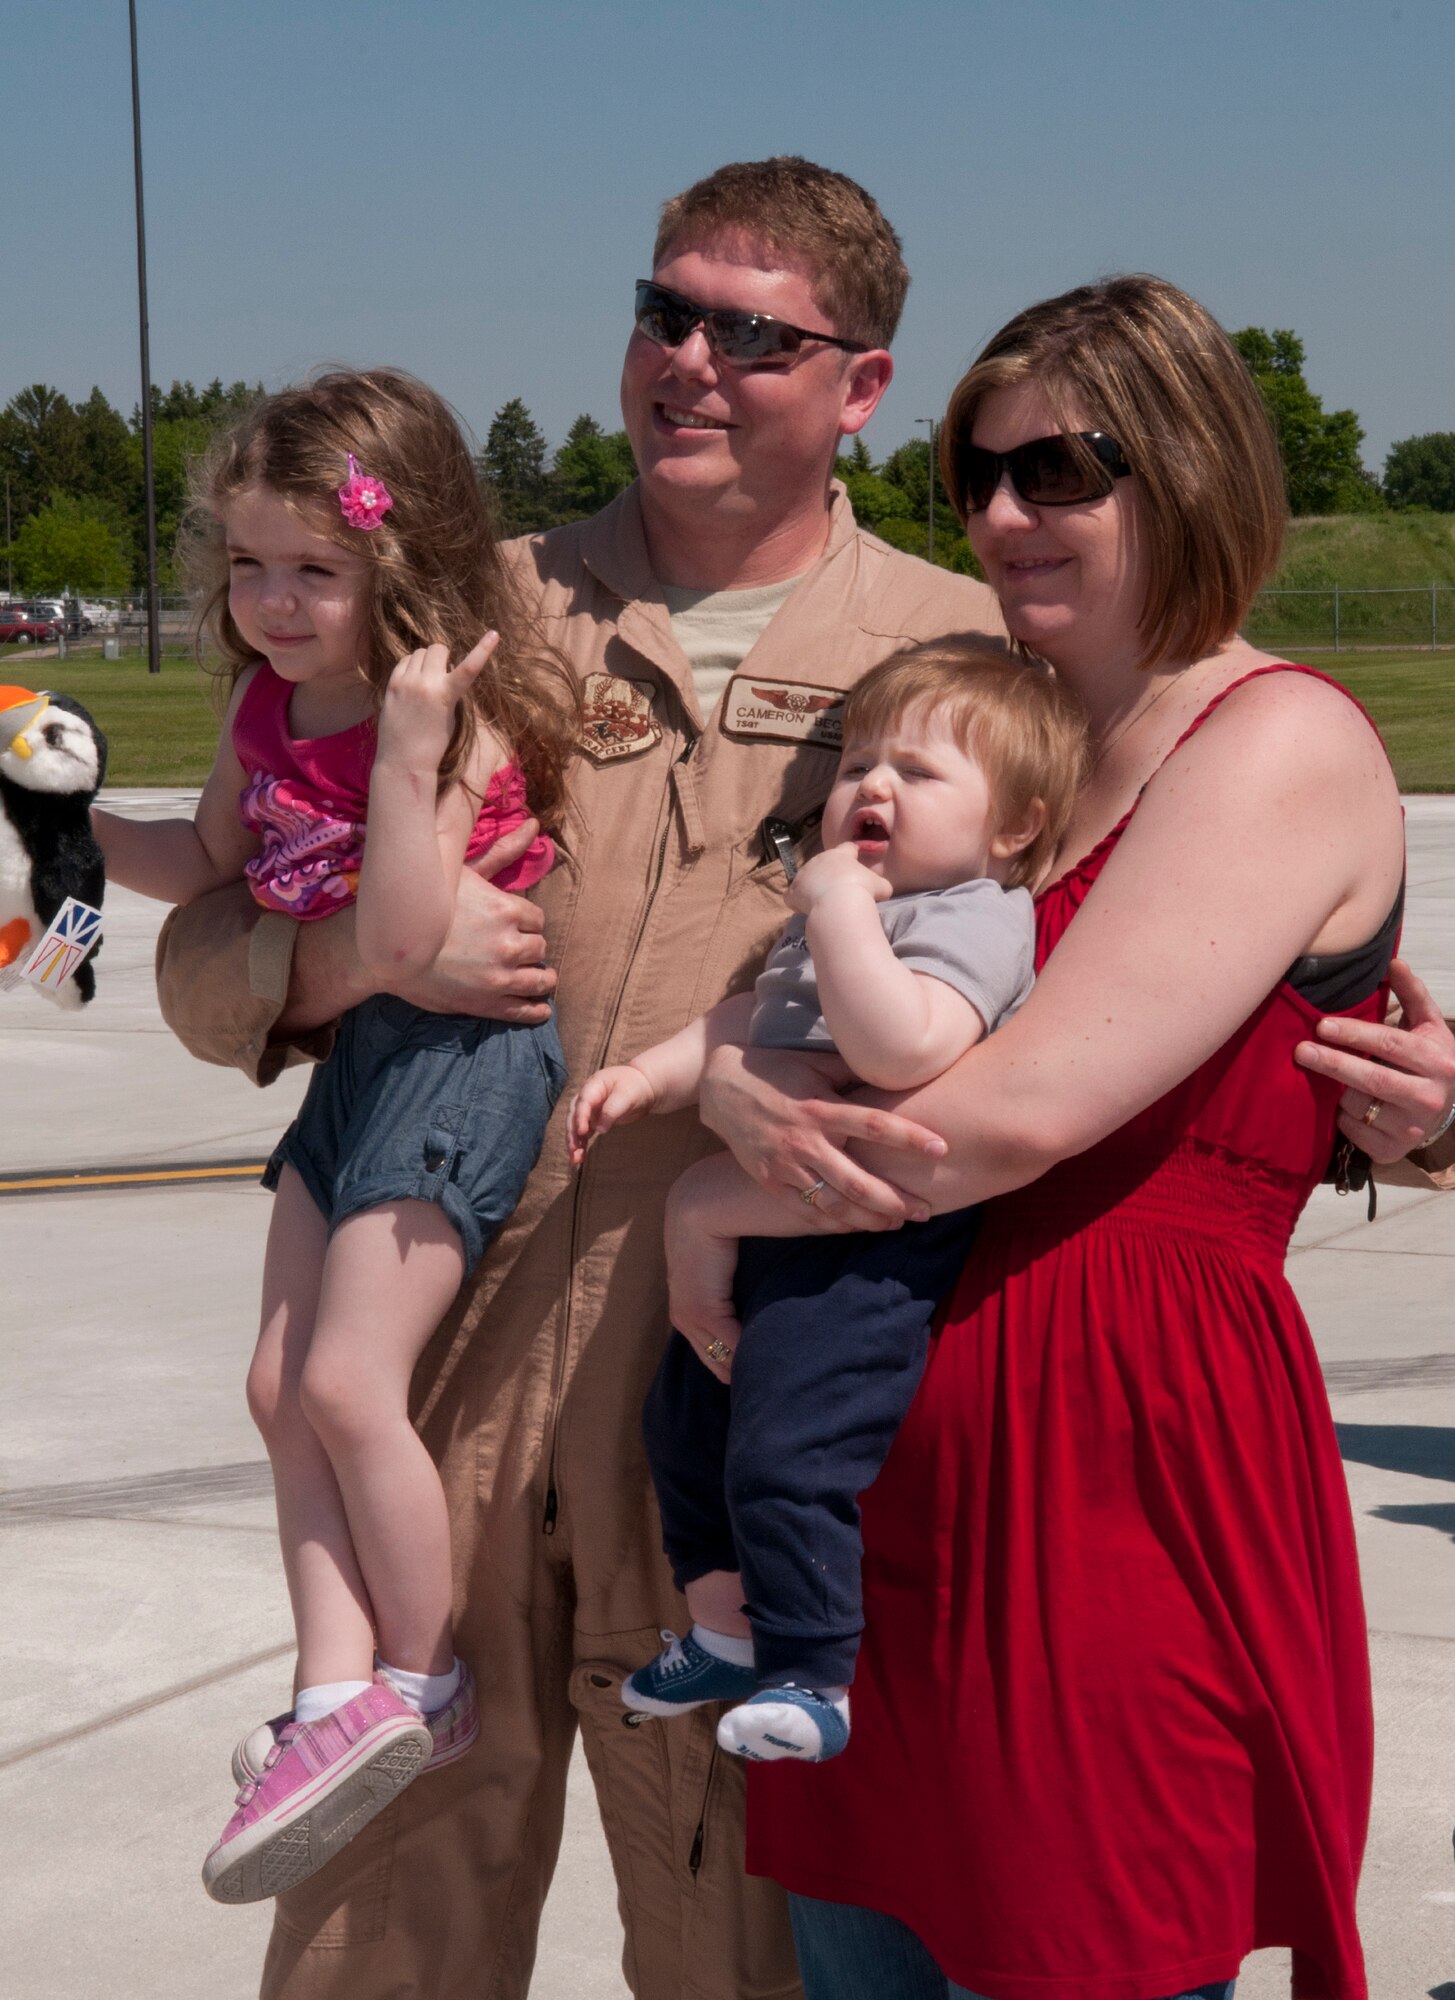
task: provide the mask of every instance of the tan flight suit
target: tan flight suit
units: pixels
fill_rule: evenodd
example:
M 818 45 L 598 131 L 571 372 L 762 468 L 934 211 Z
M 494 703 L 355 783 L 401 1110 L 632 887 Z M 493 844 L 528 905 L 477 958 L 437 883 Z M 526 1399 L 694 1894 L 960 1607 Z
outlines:
M 578 1175 L 564 1158 L 563 1100 L 520 1208 L 419 1365 L 415 1383 L 424 1437 L 439 1460 L 450 1504 L 458 1604 L 456 1645 L 480 1680 L 483 1740 L 461 1764 L 421 1779 L 324 1871 L 280 1900 L 263 1990 L 278 2000 L 515 2000 L 529 1985 L 539 1914 L 556 1858 L 573 1732 L 581 1727 L 620 1890 L 626 1979 L 639 2000 L 742 2000 L 799 1993 L 782 1892 L 743 1873 L 742 1768 L 715 1750 L 716 1709 L 638 1727 L 620 1704 L 619 1684 L 685 1616 L 666 1569 L 640 1436 L 640 1406 L 667 1334 L 661 1212 L 672 1180 L 715 1143 L 690 1112 L 621 1129 L 596 1144 Z M 769 624 L 706 725 L 648 563 L 635 488 L 593 519 L 511 547 L 546 625 L 581 677 L 588 715 L 557 867 L 536 892 L 559 985 L 559 1026 L 573 1080 L 660 1040 L 751 979 L 784 918 L 785 871 L 763 842 L 770 817 L 810 844 L 836 762 L 837 698 L 872 664 L 917 639 L 1003 629 L 989 590 L 892 550 L 856 528 L 843 491 L 836 488 L 828 549 Z M 230 888 L 176 915 L 161 945 L 160 988 L 165 1017 L 195 1054 L 271 1079 L 285 1055 L 265 1042 L 284 995 L 294 927 Z

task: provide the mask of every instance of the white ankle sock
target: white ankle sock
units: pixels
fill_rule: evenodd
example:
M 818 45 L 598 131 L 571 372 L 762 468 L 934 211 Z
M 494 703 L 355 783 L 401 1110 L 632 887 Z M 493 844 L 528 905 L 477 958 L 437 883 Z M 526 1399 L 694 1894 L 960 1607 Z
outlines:
M 294 1701 L 294 1719 L 301 1724 L 316 1722 L 368 1689 L 372 1683 L 361 1679 L 305 1687 L 299 1691 Z
M 449 1669 L 439 1675 L 430 1675 L 397 1668 L 379 1660 L 378 1669 L 388 1680 L 402 1700 L 423 1714 L 433 1714 L 451 1701 L 458 1689 L 463 1671 L 460 1661 L 456 1658 Z
M 696 1622 L 692 1629 L 692 1636 L 705 1652 L 739 1667 L 751 1668 L 754 1664 L 753 1642 L 750 1636 L 743 1637 L 721 1633 Z

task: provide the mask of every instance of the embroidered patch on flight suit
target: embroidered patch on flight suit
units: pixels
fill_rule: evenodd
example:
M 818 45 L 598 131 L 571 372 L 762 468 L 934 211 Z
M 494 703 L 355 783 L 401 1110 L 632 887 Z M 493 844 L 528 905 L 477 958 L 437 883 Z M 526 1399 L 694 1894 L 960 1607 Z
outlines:
M 731 679 L 723 696 L 722 727 L 734 734 L 840 749 L 842 741 L 843 690 L 764 679 L 744 672 Z
M 629 681 L 600 671 L 587 675 L 583 687 L 583 711 L 580 747 L 594 762 L 603 763 L 635 755 L 649 749 L 661 739 L 662 730 L 652 713 L 653 683 Z

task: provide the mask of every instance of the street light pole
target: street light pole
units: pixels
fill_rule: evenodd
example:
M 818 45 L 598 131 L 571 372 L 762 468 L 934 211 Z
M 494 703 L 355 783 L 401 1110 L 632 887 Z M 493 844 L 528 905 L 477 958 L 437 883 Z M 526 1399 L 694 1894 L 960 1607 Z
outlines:
M 5 482 L 7 565 L 7 596 L 13 596 L 13 556 L 11 548 L 12 539 L 11 518 L 11 491 L 10 476 L 7 472 Z
M 137 30 L 135 0 L 128 0 L 130 31 L 139 310 L 147 572 L 148 672 L 160 674 L 160 662 L 155 489 L 144 218 Z
M 936 469 L 936 444 L 937 420 L 933 418 L 917 418 L 915 423 L 928 425 L 929 434 L 928 495 L 928 534 L 927 553 L 929 561 L 934 561 L 934 496 Z

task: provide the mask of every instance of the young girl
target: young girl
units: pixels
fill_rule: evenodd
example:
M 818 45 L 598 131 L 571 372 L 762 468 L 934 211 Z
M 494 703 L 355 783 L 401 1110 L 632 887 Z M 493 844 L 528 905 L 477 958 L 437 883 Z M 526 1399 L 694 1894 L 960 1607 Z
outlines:
M 414 1364 L 463 1280 L 514 1208 L 565 1075 L 555 1030 L 423 1013 L 388 991 L 430 965 L 447 936 L 460 871 L 504 834 L 557 814 L 576 717 L 570 678 L 534 650 L 493 541 L 469 450 L 443 401 L 406 375 L 335 372 L 261 401 L 219 445 L 204 468 L 188 550 L 208 632 L 234 677 L 222 740 L 193 821 L 135 823 L 98 810 L 94 820 L 112 878 L 142 893 L 181 903 L 244 875 L 262 905 L 308 922 L 354 904 L 358 953 L 380 991 L 350 1012 L 263 1178 L 277 1192 L 266 1253 L 262 1324 L 247 1391 L 273 1466 L 283 1556 L 299 1641 L 294 1709 L 238 1745 L 238 1807 L 203 1865 L 208 1893 L 226 1903 L 267 1898 L 311 1875 L 421 1770 L 458 1758 L 478 1734 L 473 1678 L 452 1651 L 449 1529 L 439 1475 L 408 1417 L 408 1389 Z M 554 849 L 541 835 L 495 882 L 520 891 L 548 872 Z

